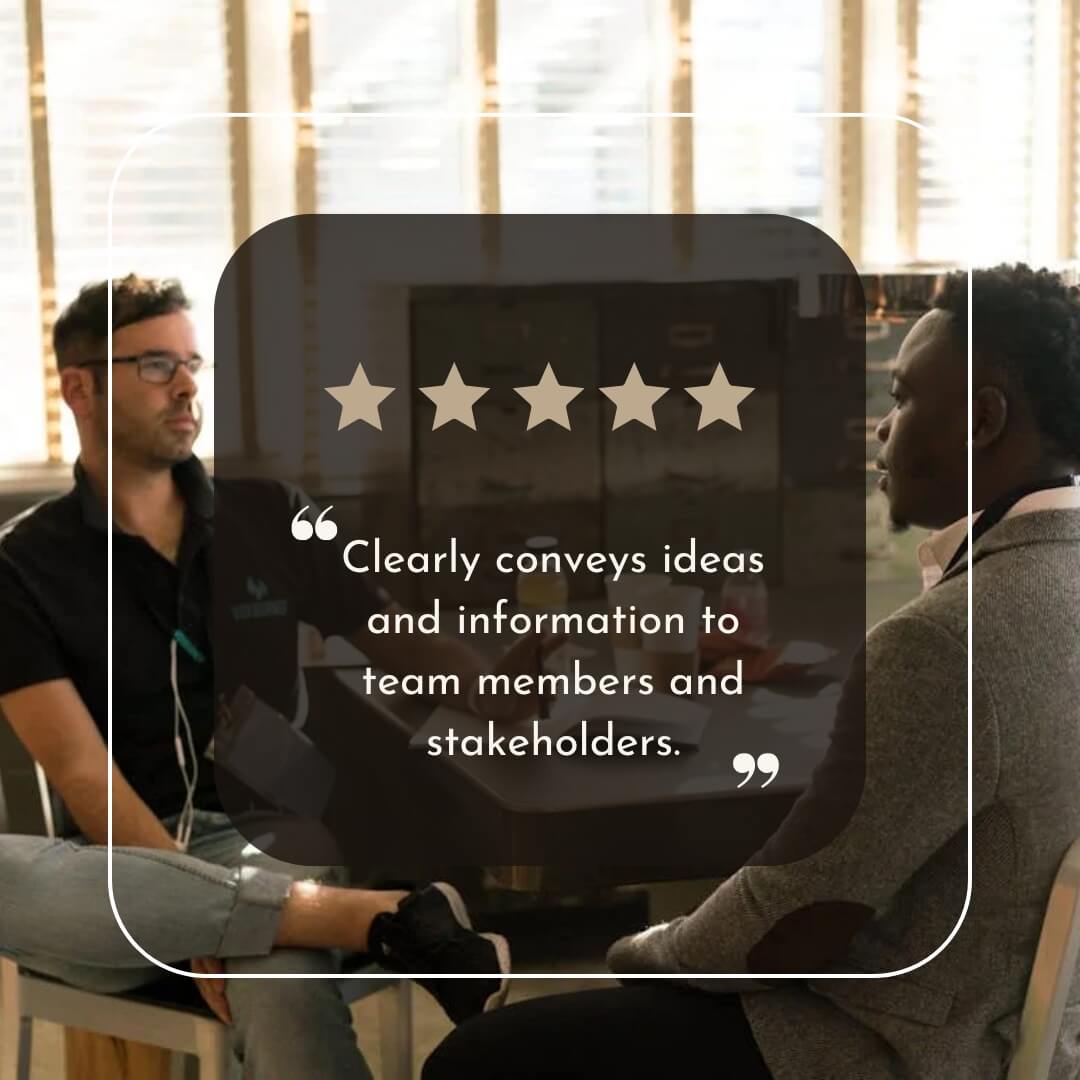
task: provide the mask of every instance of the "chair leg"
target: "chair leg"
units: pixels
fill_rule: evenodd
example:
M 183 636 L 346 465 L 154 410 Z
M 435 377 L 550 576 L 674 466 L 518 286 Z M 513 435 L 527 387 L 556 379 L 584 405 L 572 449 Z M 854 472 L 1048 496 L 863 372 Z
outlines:
M 2 999 L 0 1015 L 0 1080 L 21 1080 L 21 1059 L 23 1055 L 23 1040 L 24 1032 L 18 969 L 14 961 L 0 957 L 0 995 Z
M 412 1080 L 413 1015 L 412 1010 L 411 983 L 403 979 L 398 981 L 395 987 L 379 993 L 377 997 L 382 1068 L 383 1080 Z
M 186 1053 L 174 1052 L 172 1056 L 170 1076 L 172 1080 L 199 1080 L 199 1061 L 195 1056 Z
M 18 1069 L 17 1074 L 19 1080 L 30 1080 L 33 1040 L 33 1018 L 28 1016 L 22 1018 L 20 1026 L 20 1035 Z
M 198 1026 L 196 1038 L 199 1080 L 227 1080 L 231 1054 L 224 1025 L 207 1023 Z

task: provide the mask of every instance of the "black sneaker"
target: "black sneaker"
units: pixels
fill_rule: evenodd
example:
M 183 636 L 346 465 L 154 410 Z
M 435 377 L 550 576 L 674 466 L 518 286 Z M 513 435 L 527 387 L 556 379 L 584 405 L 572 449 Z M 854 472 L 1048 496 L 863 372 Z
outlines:
M 474 933 L 463 899 L 454 887 L 444 882 L 437 882 L 412 891 L 399 905 L 395 912 L 380 914 L 373 919 L 369 933 L 369 953 L 381 966 L 404 973 L 414 972 L 429 975 L 445 972 L 449 975 L 488 975 L 492 978 L 424 978 L 415 980 L 435 998 L 455 1025 L 473 1016 L 500 1007 L 505 1001 L 509 987 L 510 956 L 508 943 L 502 935 Z

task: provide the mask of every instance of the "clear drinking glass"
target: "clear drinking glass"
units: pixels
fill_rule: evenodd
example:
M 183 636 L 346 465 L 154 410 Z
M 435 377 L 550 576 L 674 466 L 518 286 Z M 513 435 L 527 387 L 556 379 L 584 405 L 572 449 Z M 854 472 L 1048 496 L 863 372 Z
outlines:
M 761 647 L 767 645 L 770 637 L 767 587 L 762 574 L 746 571 L 741 573 L 731 573 L 725 579 L 721 593 L 721 611 L 735 615 L 739 619 L 740 629 L 736 638 Z M 751 553 L 743 552 L 747 557 Z
M 534 572 L 520 572 L 516 579 L 516 600 L 519 610 L 532 612 L 543 611 L 565 612 L 568 599 L 568 580 L 563 572 L 546 572 L 538 570 Z M 540 557 L 544 552 L 558 551 L 558 540 L 549 536 L 539 536 L 528 539 L 525 550 Z

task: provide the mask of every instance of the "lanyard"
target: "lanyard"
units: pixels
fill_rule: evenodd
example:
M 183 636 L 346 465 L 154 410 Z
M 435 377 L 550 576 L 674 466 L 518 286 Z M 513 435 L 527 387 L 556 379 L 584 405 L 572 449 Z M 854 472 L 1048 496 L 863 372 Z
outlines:
M 971 542 L 975 543 L 992 528 L 1001 521 L 1019 501 L 1029 495 L 1040 491 L 1066 487 L 1080 486 L 1080 476 L 1067 475 L 1047 481 L 1035 482 L 1015 489 L 1000 497 L 985 508 L 971 528 Z M 947 566 L 943 576 L 948 574 L 966 556 L 968 548 L 968 537 L 966 534 Z

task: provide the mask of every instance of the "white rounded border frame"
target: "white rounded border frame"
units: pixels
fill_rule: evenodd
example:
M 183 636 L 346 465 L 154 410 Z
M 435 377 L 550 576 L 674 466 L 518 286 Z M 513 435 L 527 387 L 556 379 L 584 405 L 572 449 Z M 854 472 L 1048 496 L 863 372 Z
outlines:
M 908 974 L 928 964 L 947 948 L 967 918 L 973 887 L 972 762 L 973 596 L 970 534 L 972 507 L 972 300 L 974 263 L 969 259 L 967 324 L 968 436 L 967 481 L 968 485 L 967 606 L 967 755 L 968 765 L 967 788 L 967 883 L 962 913 L 946 939 L 922 961 L 887 973 L 769 973 L 655 974 L 649 980 L 733 980 L 757 983 L 767 980 L 886 979 Z M 192 120 L 233 119 L 302 119 L 316 122 L 322 119 L 497 119 L 501 122 L 518 118 L 587 119 L 683 119 L 709 114 L 700 112 L 599 112 L 505 113 L 496 111 L 404 112 L 393 111 L 358 114 L 346 112 L 185 112 L 143 131 L 128 148 L 114 170 L 107 199 L 107 318 L 111 328 L 113 313 L 113 221 L 116 186 L 130 158 L 147 139 L 164 130 Z M 113 873 L 113 782 L 111 765 L 113 754 L 113 538 L 111 528 L 107 531 L 107 746 L 110 765 L 107 778 L 107 876 L 109 904 L 118 927 L 134 949 L 148 961 L 168 973 L 194 979 L 326 979 L 328 975 L 312 973 L 282 974 L 203 975 L 177 968 L 154 957 L 138 943 L 127 928 L 116 906 Z M 762 115 L 792 119 L 825 120 L 893 120 L 936 138 L 935 130 L 900 114 L 881 112 L 799 112 Z M 111 521 L 113 504 L 112 414 L 112 334 L 107 338 L 107 512 Z M 609 979 L 611 971 L 592 973 L 510 973 L 510 979 Z M 490 974 L 400 973 L 411 980 L 438 978 L 490 978 Z M 328 977 L 359 979 L 386 977 L 342 972 Z

